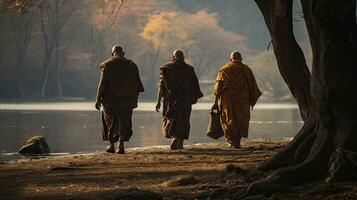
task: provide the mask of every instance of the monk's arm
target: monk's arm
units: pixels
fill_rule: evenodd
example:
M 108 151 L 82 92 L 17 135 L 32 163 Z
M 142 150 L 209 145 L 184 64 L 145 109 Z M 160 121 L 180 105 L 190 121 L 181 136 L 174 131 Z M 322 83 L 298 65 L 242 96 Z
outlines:
M 218 100 L 220 97 L 222 93 L 223 82 L 221 81 L 219 81 L 216 83 L 217 85 L 215 96 L 213 108 L 218 108 Z
M 163 90 L 161 86 L 159 86 L 158 89 L 157 96 L 157 100 L 156 111 L 159 112 L 161 105 L 161 100 L 163 96 L 164 91 Z
M 156 111 L 159 112 L 161 105 L 161 100 L 164 94 L 165 86 L 163 75 L 163 71 L 161 69 L 160 71 L 160 76 L 158 86 L 157 96 L 157 100 Z
M 138 86 L 138 91 L 140 92 L 144 92 L 144 88 L 141 80 L 139 70 L 137 65 L 133 62 L 131 63 L 133 63 L 136 76 L 136 80 L 138 83 L 137 82 Z
M 98 86 L 97 93 L 96 103 L 95 108 L 99 110 L 101 105 L 103 96 L 106 88 L 107 81 L 104 70 L 103 71 L 102 69 L 101 74 Z

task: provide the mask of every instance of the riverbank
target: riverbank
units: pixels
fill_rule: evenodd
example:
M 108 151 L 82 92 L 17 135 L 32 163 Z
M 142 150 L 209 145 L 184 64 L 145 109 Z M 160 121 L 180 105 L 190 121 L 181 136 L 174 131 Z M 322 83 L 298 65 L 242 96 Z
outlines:
M 70 101 L 66 102 L 16 102 L 0 103 L 0 111 L 98 111 L 94 107 L 94 102 L 84 101 Z M 253 108 L 256 110 L 285 110 L 289 109 L 293 110 L 297 110 L 298 108 L 297 104 L 289 103 L 259 103 Z M 135 110 L 140 111 L 150 111 L 154 112 L 154 109 L 156 105 L 156 102 L 140 102 Z M 212 102 L 199 102 L 201 103 L 194 104 L 192 108 L 194 110 L 209 110 L 212 106 Z
M 243 178 L 247 171 L 251 169 L 286 145 L 286 142 L 248 142 L 243 144 L 243 149 L 232 149 L 223 144 L 201 144 L 186 146 L 186 150 L 172 152 L 166 147 L 159 147 L 131 149 L 124 155 L 100 153 L 36 158 L 28 158 L 0 164 L 0 193 L 1 199 L 49 199 L 53 200 L 66 199 L 122 199 L 127 195 L 131 195 L 129 199 L 135 197 L 149 199 L 155 199 L 160 196 L 164 199 L 232 199 L 237 197 L 249 183 Z M 357 183 L 346 183 L 339 185 L 327 185 L 320 183 L 310 183 L 312 184 L 297 187 L 291 192 L 287 194 L 274 194 L 272 199 L 353 199 L 357 197 Z M 261 195 L 255 199 L 264 199 Z

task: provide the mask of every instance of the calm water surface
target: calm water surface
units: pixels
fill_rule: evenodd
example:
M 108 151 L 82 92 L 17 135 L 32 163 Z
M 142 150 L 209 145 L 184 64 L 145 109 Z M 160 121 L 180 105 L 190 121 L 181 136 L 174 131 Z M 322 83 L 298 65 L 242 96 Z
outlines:
M 107 144 L 101 140 L 101 123 L 100 112 L 93 109 L 93 103 L 25 103 L 23 104 L 0 104 L 0 154 L 5 155 L 18 150 L 30 136 L 39 135 L 45 136 L 52 152 L 58 153 L 65 152 L 72 153 L 102 151 Z M 301 127 L 303 123 L 300 118 L 297 106 L 292 104 L 258 104 L 252 114 L 252 118 L 250 126 L 250 134 L 248 140 L 260 138 L 266 139 L 277 140 L 287 137 L 293 137 Z M 129 143 L 126 144 L 127 147 L 141 147 L 161 145 L 166 145 L 170 142 L 163 138 L 161 131 L 161 114 L 157 113 L 153 111 L 155 103 L 141 103 L 138 108 L 134 111 L 133 118 L 133 126 L 134 134 Z M 191 134 L 188 143 L 218 142 L 205 136 L 209 118 L 210 103 L 200 103 L 194 106 L 191 118 Z M 225 142 L 223 138 L 217 141 L 219 142 Z

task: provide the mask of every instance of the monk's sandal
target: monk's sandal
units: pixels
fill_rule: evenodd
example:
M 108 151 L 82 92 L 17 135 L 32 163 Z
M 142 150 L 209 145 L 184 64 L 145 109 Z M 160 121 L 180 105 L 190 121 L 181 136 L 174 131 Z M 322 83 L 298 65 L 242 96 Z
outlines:
M 125 150 L 124 145 L 123 143 L 119 143 L 118 146 L 118 148 L 117 153 L 120 154 L 125 154 Z
M 106 147 L 106 152 L 109 153 L 115 153 L 115 149 L 114 144 L 111 144 Z

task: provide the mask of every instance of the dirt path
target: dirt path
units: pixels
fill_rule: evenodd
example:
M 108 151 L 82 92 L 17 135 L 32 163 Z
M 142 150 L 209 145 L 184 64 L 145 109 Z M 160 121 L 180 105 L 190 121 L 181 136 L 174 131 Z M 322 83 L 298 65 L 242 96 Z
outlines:
M 266 159 L 286 144 L 284 143 L 258 143 L 250 142 L 244 144 L 242 149 L 231 149 L 222 144 L 198 145 L 188 146 L 185 150 L 174 152 L 164 149 L 152 148 L 128 151 L 126 155 L 108 154 L 75 155 L 59 157 L 49 157 L 37 159 L 27 159 L 14 162 L 0 164 L 0 195 L 1 199 L 110 199 L 118 199 L 118 191 L 129 188 L 136 188 L 157 193 L 165 199 L 216 199 L 233 198 L 237 192 L 248 185 L 240 180 L 245 171 L 251 169 L 257 164 Z M 357 185 L 352 183 L 335 188 L 334 195 L 349 195 L 357 198 Z M 301 198 L 297 187 L 297 193 L 290 198 Z M 316 190 L 311 190 L 313 197 L 321 194 L 312 193 Z M 232 165 L 239 166 L 242 170 L 236 168 Z M 330 187 L 327 191 L 334 191 Z M 301 191 L 307 188 L 301 187 Z M 179 178 L 185 176 L 184 180 Z M 279 195 L 275 195 L 278 200 Z

